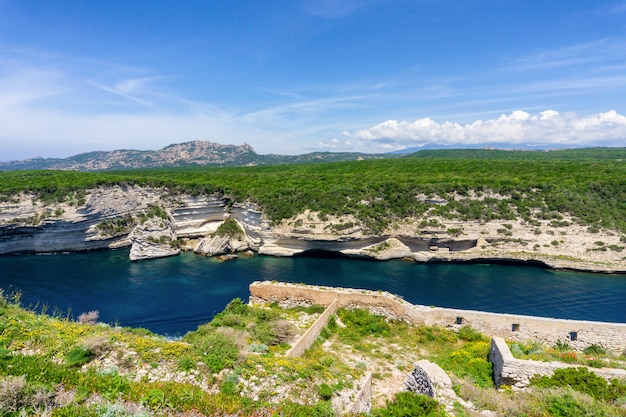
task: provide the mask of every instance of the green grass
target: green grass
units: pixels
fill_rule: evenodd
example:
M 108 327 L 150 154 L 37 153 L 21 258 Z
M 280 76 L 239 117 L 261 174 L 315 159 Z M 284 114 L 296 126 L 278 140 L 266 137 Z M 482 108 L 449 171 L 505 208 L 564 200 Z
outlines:
M 159 338 L 144 330 L 120 329 L 84 325 L 61 318 L 39 315 L 21 308 L 14 300 L 19 301 L 19 294 L 14 298 L 0 296 L 0 403 L 0 416 L 16 416 L 23 412 L 40 415 L 51 404 L 34 401 L 38 398 L 54 398 L 60 388 L 73 393 L 73 399 L 69 404 L 55 406 L 51 415 L 67 416 L 82 415 L 127 415 L 115 410 L 116 404 L 123 402 L 134 402 L 155 413 L 198 412 L 204 415 L 234 415 L 238 413 L 253 414 L 257 410 L 273 410 L 285 415 L 332 415 L 327 405 L 302 405 L 286 402 L 278 406 L 261 401 L 252 401 L 239 395 L 240 385 L 236 372 L 254 373 L 260 356 L 251 356 L 252 362 L 245 362 L 239 356 L 239 348 L 227 333 L 223 335 L 219 330 L 225 327 L 224 318 L 236 327 L 243 323 L 272 322 L 278 318 L 280 309 L 252 309 L 237 299 L 232 302 L 214 324 L 209 324 L 188 336 L 192 343 L 174 342 Z M 189 371 L 199 369 L 196 364 L 204 359 L 208 366 L 201 371 L 211 380 L 211 373 L 228 368 L 219 394 L 209 394 L 197 386 L 186 383 L 134 381 L 114 370 L 100 369 L 90 364 L 94 354 L 82 345 L 88 345 L 115 356 L 129 348 L 138 353 L 133 360 L 139 365 L 154 364 L 165 367 L 170 360 L 177 371 Z M 313 357 L 286 362 L 298 372 L 293 374 L 308 379 L 320 374 L 320 367 L 334 366 L 334 361 L 319 356 L 314 350 Z M 349 368 L 329 370 L 325 375 L 347 375 Z M 274 364 L 274 375 L 288 376 L 279 364 Z M 84 405 L 93 395 L 101 399 L 94 405 Z M 33 355 L 21 355 L 23 347 L 38 352 Z M 269 364 L 274 363 L 273 354 L 265 354 L 263 359 Z M 18 411 L 8 413 L 6 404 L 16 404 Z M 128 347 L 116 351 L 113 344 L 123 343 Z M 101 343 L 93 341 L 97 338 L 107 346 L 103 351 Z M 81 371 L 81 365 L 87 366 L 86 371 Z M 233 315 L 241 317 L 234 320 Z
M 228 218 L 219 226 L 212 236 L 223 236 L 232 238 L 243 237 L 244 233 L 243 231 L 236 221 L 231 218 Z
M 574 351 L 567 342 L 557 340 L 556 344 L 550 347 L 538 342 L 524 343 L 517 342 L 511 343 L 509 347 L 515 358 L 522 359 L 526 359 L 540 361 L 557 361 L 588 366 L 598 368 L 606 367 L 611 368 L 619 368 L 626 369 L 626 356 L 617 354 L 606 349 L 601 346 L 594 344 L 588 346 L 581 351 Z
M 446 417 L 447 414 L 441 405 L 431 398 L 426 396 L 409 392 L 401 392 L 396 394 L 393 400 L 387 402 L 386 407 L 382 408 L 375 408 L 372 412 L 373 417 Z
M 571 368 L 557 369 L 551 377 L 541 376 L 531 378 L 531 386 L 547 388 L 562 387 L 568 387 L 576 391 L 589 395 L 597 400 L 608 401 L 626 400 L 626 381 L 619 379 L 613 379 L 609 382 L 603 378 L 583 367 Z
M 72 366 L 79 366 L 84 364 L 90 361 L 94 356 L 93 352 L 89 350 L 85 349 L 81 347 L 77 347 L 66 354 L 66 357 L 65 361 L 67 365 Z
M 375 361 L 383 369 L 393 366 L 408 373 L 413 362 L 401 354 L 408 352 L 437 363 L 450 375 L 459 393 L 484 409 L 498 410 L 500 415 L 526 417 L 564 416 L 572 415 L 625 416 L 626 384 L 617 380 L 609 384 L 587 372 L 579 371 L 553 377 L 535 380 L 536 391 L 530 393 L 496 392 L 491 379 L 491 368 L 487 360 L 489 345 L 486 337 L 470 327 L 463 327 L 458 332 L 438 327 L 414 326 L 401 321 L 385 319 L 364 310 L 338 310 L 324 334 L 301 358 L 288 358 L 281 355 L 278 346 L 268 346 L 260 352 L 249 353 L 247 348 L 274 323 L 295 315 L 320 313 L 321 307 L 300 307 L 286 310 L 273 305 L 262 308 L 249 306 L 238 299 L 234 300 L 211 322 L 188 334 L 183 341 L 167 341 L 143 329 L 122 329 L 83 325 L 64 318 L 39 315 L 19 307 L 19 293 L 12 297 L 0 295 L 0 416 L 37 415 L 67 416 L 82 415 L 89 416 L 122 415 L 121 404 L 143 407 L 144 415 L 224 415 L 333 416 L 330 400 L 342 390 L 352 388 Z M 408 415 L 443 416 L 442 406 L 431 399 L 402 392 L 384 405 L 372 409 L 371 416 L 395 416 Z M 147 366 L 151 368 L 170 367 L 172 372 L 195 372 L 211 389 L 212 393 L 205 392 L 196 384 L 131 378 L 138 368 Z M 121 368 L 101 368 L 94 363 L 93 356 L 115 358 L 130 350 L 136 352 L 124 375 Z M 268 383 L 255 401 L 244 382 L 254 380 Z M 304 405 L 288 400 L 275 401 L 278 388 L 289 389 L 290 398 L 309 403 Z M 70 400 L 60 404 L 51 402 L 62 392 L 71 393 Z M 599 346 L 589 346 L 588 353 L 601 354 Z M 9 411 L 11 404 L 20 411 Z M 468 415 L 459 410 L 457 416 Z M 359 357 L 351 362 L 350 355 Z

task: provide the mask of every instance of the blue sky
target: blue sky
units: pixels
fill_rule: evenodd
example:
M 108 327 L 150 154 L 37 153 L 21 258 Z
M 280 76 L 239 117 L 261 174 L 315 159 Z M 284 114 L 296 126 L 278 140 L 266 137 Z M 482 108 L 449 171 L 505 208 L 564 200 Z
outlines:
M 299 154 L 317 150 L 381 152 L 433 143 L 457 146 L 490 146 L 504 143 L 513 146 L 626 146 L 626 1 L 526 0 L 319 0 L 94 1 L 0 0 L 0 160 L 22 159 L 35 156 L 62 157 L 93 150 L 131 149 L 159 149 L 169 144 L 199 139 L 232 144 L 250 143 L 259 153 Z

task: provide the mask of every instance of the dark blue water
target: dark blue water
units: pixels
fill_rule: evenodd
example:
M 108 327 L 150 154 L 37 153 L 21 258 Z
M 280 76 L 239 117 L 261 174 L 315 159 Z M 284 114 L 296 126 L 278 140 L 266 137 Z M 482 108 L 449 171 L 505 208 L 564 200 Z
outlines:
M 337 258 L 279 258 L 259 256 L 222 263 L 189 253 L 174 257 L 131 263 L 126 250 L 72 254 L 0 256 L 0 287 L 7 291 L 22 291 L 22 306 L 48 305 L 48 313 L 54 307 L 74 317 L 91 310 L 99 310 L 101 321 L 124 326 L 140 326 L 161 334 L 180 335 L 209 320 L 236 296 L 247 301 L 249 284 L 256 280 L 271 280 L 391 291 L 416 304 L 574 319 L 626 322 L 626 276 L 551 271 L 531 266 L 465 264 L 446 263 L 424 264 L 401 261 L 382 262 Z

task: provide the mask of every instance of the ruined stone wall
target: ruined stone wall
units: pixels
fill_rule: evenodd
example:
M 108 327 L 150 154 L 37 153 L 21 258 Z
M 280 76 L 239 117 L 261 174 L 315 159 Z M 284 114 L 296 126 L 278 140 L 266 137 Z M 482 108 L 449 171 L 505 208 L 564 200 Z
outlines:
M 371 409 L 372 395 L 372 373 L 368 372 L 362 379 L 359 383 L 360 389 L 357 393 L 353 402 L 349 411 L 354 414 L 368 413 Z
M 328 322 L 330 316 L 336 312 L 337 308 L 337 303 L 333 301 L 320 316 L 293 345 L 286 354 L 287 357 L 299 357 L 314 343 Z
M 543 362 L 528 360 L 515 359 L 511 353 L 505 341 L 500 337 L 494 337 L 492 340 L 489 358 L 493 365 L 494 377 L 494 382 L 498 388 L 505 385 L 517 389 L 524 389 L 529 383 L 531 378 L 536 375 L 543 376 L 551 376 L 556 369 L 581 367 L 577 364 L 568 364 L 560 362 Z M 598 375 L 607 379 L 618 378 L 626 378 L 626 370 L 620 369 L 600 368 L 602 369 L 588 368 Z
M 265 300 L 264 302 L 279 302 L 286 301 L 307 304 L 316 304 L 328 306 L 336 299 L 339 307 L 358 307 L 365 308 L 377 314 L 392 318 L 401 319 L 420 325 L 435 325 L 455 329 L 468 325 L 489 336 L 495 336 L 510 340 L 525 342 L 531 340 L 541 341 L 553 346 L 559 340 L 566 342 L 574 349 L 581 350 L 594 343 L 617 353 L 622 353 L 626 347 L 626 324 L 556 319 L 509 314 L 504 314 L 465 310 L 413 305 L 394 295 L 387 292 L 314 286 L 265 281 L 251 283 L 250 288 L 251 299 Z

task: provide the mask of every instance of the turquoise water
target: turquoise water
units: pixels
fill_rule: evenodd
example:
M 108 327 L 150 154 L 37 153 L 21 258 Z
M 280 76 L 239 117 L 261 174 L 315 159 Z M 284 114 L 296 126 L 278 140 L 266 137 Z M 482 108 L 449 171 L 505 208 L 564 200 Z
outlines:
M 256 280 L 272 280 L 324 285 L 386 290 L 402 296 L 412 303 L 436 306 L 574 319 L 626 322 L 626 276 L 559 272 L 528 266 L 446 263 L 424 264 L 401 261 L 380 262 L 354 259 L 318 257 L 280 258 L 259 256 L 222 263 L 187 252 L 175 257 L 130 263 L 127 250 L 67 254 L 0 256 L 0 287 L 7 291 L 22 291 L 22 305 L 37 309 L 46 305 L 49 313 L 54 309 L 77 317 L 82 311 L 99 310 L 101 321 L 124 326 L 140 326 L 161 334 L 174 336 L 182 334 L 209 320 L 236 296 L 247 301 L 249 284 Z

